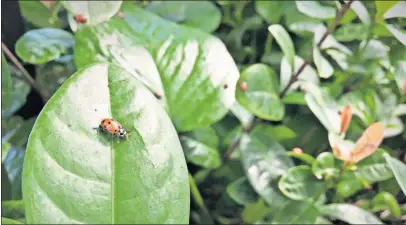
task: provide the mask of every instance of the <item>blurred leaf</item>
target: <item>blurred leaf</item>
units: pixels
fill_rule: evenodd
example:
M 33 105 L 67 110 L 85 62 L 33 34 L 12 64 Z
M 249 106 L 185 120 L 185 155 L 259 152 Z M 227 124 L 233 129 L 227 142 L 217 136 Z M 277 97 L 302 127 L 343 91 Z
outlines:
M 347 54 L 352 54 L 352 52 L 349 48 L 344 45 L 340 43 L 339 43 L 331 34 L 327 36 L 323 42 L 320 47 L 320 51 L 321 50 L 332 48 L 338 50 L 343 53 Z M 327 31 L 327 29 L 323 24 L 319 24 L 318 26 L 314 28 L 314 45 L 316 45 L 320 41 L 323 36 Z
M 280 179 L 278 184 L 279 188 L 283 194 L 292 199 L 296 200 L 317 199 L 324 191 L 324 185 L 322 181 L 320 181 L 313 175 L 311 167 L 304 165 L 296 166 L 289 169 Z
M 25 153 L 25 149 L 19 146 L 15 146 L 11 145 L 9 149 L 8 153 L 3 163 L 4 163 L 4 167 L 7 173 L 11 186 L 11 195 L 12 193 L 11 199 L 13 200 L 17 200 L 22 198 L 21 193 L 21 178 L 23 167 L 24 157 Z
M 178 131 L 184 132 L 207 126 L 222 119 L 235 101 L 235 85 L 239 76 L 239 71 L 225 46 L 218 38 L 196 29 L 178 25 L 163 19 L 132 4 L 125 2 L 122 9 L 125 16 L 124 21 L 113 18 L 103 24 L 82 29 L 76 33 L 75 62 L 78 68 L 88 65 L 97 61 L 112 61 L 127 69 L 132 75 L 148 79 L 154 78 L 154 83 L 163 88 L 161 103 L 166 105 L 166 109 Z M 156 27 L 154 34 L 150 33 L 149 26 Z M 173 32 L 180 34 L 172 37 Z M 134 63 L 134 61 L 141 61 L 144 63 Z M 224 89 L 226 83 L 228 88 Z
M 11 76 L 12 84 L 12 103 L 10 107 L 6 108 L 2 108 L 2 119 L 7 119 L 22 107 L 26 103 L 26 99 L 31 90 L 31 86 L 25 82 L 22 78 L 15 76 Z M 13 75 L 18 72 L 16 71 L 10 70 L 15 67 L 10 67 L 10 65 L 9 64 L 9 68 L 12 75 Z
M 327 6 L 325 6 L 321 4 L 317 1 L 295 1 L 297 7 L 299 11 L 311 17 L 321 19 L 330 19 L 335 17 L 336 15 L 336 11 L 333 7 Z
M 357 178 L 354 173 L 351 173 L 352 176 L 346 179 L 341 179 L 343 180 L 339 181 L 336 187 L 336 194 L 337 194 L 342 197 L 345 198 L 351 197 L 353 195 L 357 192 L 364 188 L 364 186 L 360 179 Z
M 270 138 L 282 145 L 286 144 L 292 141 L 296 136 L 295 132 L 286 126 L 284 125 L 274 125 L 274 126 L 263 124 L 262 124 L 255 126 L 255 127 L 251 132 L 251 134 L 255 136 L 256 134 L 260 135 L 262 134 L 266 135 Z
M 25 215 L 25 211 L 24 204 L 23 200 L 13 200 L 9 201 L 2 201 L 2 215 L 6 217 L 13 218 L 23 218 Z
M 283 208 L 277 211 L 272 220 L 272 224 L 314 224 L 320 215 L 318 208 L 311 202 L 305 201 L 296 201 L 288 200 L 285 204 Z
M 52 28 L 43 28 L 39 29 L 31 30 L 23 34 L 23 36 L 18 39 L 15 46 L 17 55 L 25 62 L 33 64 L 44 64 L 50 61 L 54 60 L 62 55 L 67 53 L 69 49 L 73 46 L 74 42 L 74 36 L 70 33 L 66 31 L 60 29 Z
M 406 16 L 404 12 L 406 11 L 406 2 L 402 1 L 400 1 L 398 2 L 390 8 L 388 9 L 384 15 L 384 19 L 394 18 L 397 17 L 401 17 L 406 18 Z
M 146 87 L 120 67 L 109 63 L 99 63 L 82 69 L 74 74 L 61 86 L 38 116 L 30 135 L 24 162 L 23 181 L 23 197 L 26 207 L 26 223 L 74 223 L 79 221 L 83 223 L 187 223 L 189 219 L 190 190 L 186 163 L 180 142 L 173 125 L 164 109 Z M 97 126 L 104 117 L 116 118 L 125 128 L 133 132 L 125 139 L 112 139 L 92 129 Z
M 365 24 L 371 24 L 371 19 L 368 10 L 365 6 L 361 1 L 354 1 L 351 5 L 351 9 L 356 13 L 361 21 Z
M 306 95 L 302 92 L 293 92 L 289 93 L 281 100 L 286 104 L 302 105 L 306 105 L 306 102 L 304 96 Z
M 51 27 L 60 28 L 62 27 L 62 23 L 60 19 L 56 16 L 55 18 L 53 15 L 53 10 L 57 10 L 57 8 L 53 8 L 51 9 L 49 8 L 40 1 L 25 1 L 21 0 L 17 2 L 19 2 L 19 6 L 21 13 L 21 14 L 27 21 L 31 23 L 37 27 Z
M 238 83 L 246 82 L 248 86 L 246 91 L 236 88 L 236 98 L 239 103 L 249 111 L 258 117 L 262 119 L 275 121 L 279 121 L 283 119 L 285 112 L 285 107 L 279 97 L 279 86 L 277 77 L 274 71 L 268 66 L 264 64 L 254 64 L 243 70 L 239 79 Z
M 338 167 L 336 166 L 335 159 L 334 155 L 330 152 L 324 152 L 320 154 L 319 154 L 316 159 L 312 165 L 312 170 L 314 174 L 318 179 L 322 179 L 324 177 L 327 179 L 338 176 L 340 171 Z
M 391 137 L 396 136 L 402 133 L 404 129 L 404 124 L 400 118 L 396 117 L 392 117 L 392 118 L 386 121 L 385 120 L 385 124 L 384 137 Z
M 378 211 L 387 209 L 388 210 L 396 217 L 400 217 L 401 215 L 401 213 L 399 205 L 396 198 L 391 194 L 387 192 L 381 192 L 375 196 L 372 200 L 373 207 L 372 211 Z
M 406 35 L 404 30 L 401 30 L 396 27 L 396 26 L 389 24 L 385 24 L 385 27 L 392 33 L 394 37 L 400 41 L 405 47 L 406 45 Z
M 332 224 L 332 222 L 328 220 L 323 217 L 318 217 L 315 222 L 314 224 Z
M 268 27 L 269 32 L 271 33 L 284 53 L 284 57 L 286 58 L 288 62 L 291 67 L 295 67 L 295 48 L 291 38 L 290 37 L 286 30 L 282 26 L 278 24 L 275 24 Z
M 220 167 L 221 163 L 221 159 L 218 151 L 219 143 L 219 139 L 217 136 L 215 131 L 210 127 L 206 127 L 195 130 L 179 137 L 182 144 L 186 159 L 190 162 L 205 168 L 212 168 L 214 169 Z
M 296 4 L 292 1 L 284 1 L 284 6 L 285 14 L 284 16 L 286 25 L 290 31 L 291 31 L 298 35 L 306 37 L 310 37 L 313 36 L 313 29 L 317 27 L 322 21 L 322 20 L 310 17 L 298 11 Z
M 397 182 L 396 178 L 393 175 L 393 177 L 389 179 L 378 183 L 378 190 L 381 192 L 385 191 L 393 195 L 397 195 L 401 190 L 401 189 L 398 183 Z
M 4 109 L 8 109 L 10 106 L 12 102 L 12 97 L 13 92 L 12 88 L 13 88 L 11 76 L 9 71 L 7 61 L 2 51 L 1 55 L 2 59 L 1 60 L 2 67 L 1 78 L 1 90 L 2 88 L 1 97 L 1 102 L 2 102 L 1 106 L 2 110 Z
M 397 4 L 399 0 L 394 0 L 396 1 L 375 1 L 376 7 L 377 12 L 376 10 L 375 20 L 379 23 L 384 21 L 384 16 L 386 12 L 396 4 Z
M 75 15 L 80 14 L 87 18 L 86 25 L 93 25 L 101 23 L 108 20 L 116 14 L 120 8 L 122 1 L 118 0 L 119 1 L 104 1 L 106 2 L 100 1 L 61 1 L 62 4 L 70 14 Z
M 240 144 L 241 160 L 247 176 L 253 188 L 271 207 L 278 206 L 284 202 L 287 199 L 273 186 L 271 184 L 276 181 L 276 178 L 285 173 L 289 168 L 293 166 L 293 162 L 286 153 L 285 148 L 273 140 L 269 134 L 258 133 L 247 134 L 243 134 Z
M 243 126 L 244 127 L 248 127 L 252 124 L 254 120 L 254 116 L 246 109 L 242 106 L 236 101 L 235 101 L 231 107 L 231 111 L 237 118 Z
M 348 223 L 351 224 L 383 224 L 376 216 L 354 205 L 348 204 L 331 204 L 320 207 L 320 210 L 323 215 L 329 216 Z
M 251 224 L 256 222 L 260 220 L 266 216 L 271 210 L 271 208 L 267 207 L 263 199 L 259 199 L 256 203 L 250 203 L 246 205 L 243 212 L 242 213 L 242 217 L 245 223 Z
M 212 2 L 208 1 L 167 1 L 152 1 L 145 9 L 157 14 L 168 20 L 189 26 L 198 28 L 206 32 L 211 33 L 217 29 L 221 22 L 221 12 Z
M 32 128 L 36 120 L 36 117 L 32 117 L 32 118 L 23 121 L 23 122 L 8 140 L 11 144 L 18 146 L 25 146 L 27 142 Z
M 304 62 L 303 58 L 299 56 L 295 56 L 295 66 L 294 71 L 287 61 L 285 57 L 284 56 L 281 62 L 280 73 L 280 90 L 282 91 L 287 85 L 293 74 L 296 74 Z M 294 90 L 296 90 L 299 86 L 301 84 L 305 82 L 309 82 L 317 85 L 320 81 L 319 82 L 319 77 L 316 71 L 312 66 L 308 65 L 303 70 L 298 78 L 298 81 L 294 82 L 289 88 L 287 93 L 289 93 Z
M 382 42 L 378 40 L 374 39 L 372 39 L 367 42 L 364 52 L 362 53 L 362 57 L 365 59 L 370 59 L 383 58 L 387 56 L 390 50 L 389 46 L 386 45 Z
M 64 83 L 66 79 L 76 71 L 73 61 L 72 55 L 67 55 L 63 58 L 67 57 L 71 59 L 66 62 L 61 62 L 53 61 L 39 67 L 38 72 L 36 76 L 36 80 L 41 87 L 46 88 L 49 93 L 55 93 L 58 88 Z
M 214 224 L 214 222 L 211 217 L 204 203 L 204 201 L 194 180 L 192 175 L 189 172 L 189 184 L 190 188 L 191 196 L 194 202 L 198 207 L 199 214 L 201 215 L 201 219 L 203 224 Z
M 366 39 L 368 35 L 368 31 L 369 29 L 366 25 L 359 23 L 350 23 L 343 25 L 337 29 L 334 33 L 334 36 L 338 41 L 343 42 L 348 42 L 357 40 L 361 41 Z
M 313 84 L 308 82 L 302 87 L 306 90 L 305 99 L 309 108 L 327 130 L 336 134 L 340 134 L 340 129 L 341 121 L 340 116 L 338 113 L 340 109 L 338 105 L 325 89 L 320 88 Z
M 343 69 L 345 70 L 348 69 L 349 65 L 348 59 L 348 55 L 337 50 L 333 49 L 328 49 L 327 48 L 326 53 L 331 56 L 331 58 L 335 60 L 338 65 Z
M 16 220 L 10 219 L 3 217 L 1 219 L 1 223 L 4 224 L 23 224 L 23 223 Z
M 334 70 L 330 63 L 329 64 L 328 60 L 323 57 L 318 48 L 313 48 L 313 56 L 314 62 L 318 71 L 319 76 L 326 79 L 331 77 L 333 74 Z
M 314 157 L 308 154 L 304 153 L 296 153 L 292 151 L 288 153 L 289 156 L 294 157 L 310 165 L 312 165 L 314 163 L 315 159 Z
M 255 7 L 256 11 L 267 23 L 268 24 L 276 24 L 280 21 L 283 11 L 282 12 L 283 2 L 281 1 L 264 1 L 258 0 L 260 1 L 255 1 Z
M 406 165 L 397 159 L 392 157 L 388 154 L 384 154 L 385 159 L 392 171 L 396 179 L 404 194 L 406 195 Z
M 2 162 L 2 164 L 7 156 L 9 150 L 11 146 L 9 142 L 2 142 L 1 150 Z
M 230 197 L 236 202 L 241 205 L 244 205 L 257 202 L 258 196 L 253 189 L 251 185 L 246 177 L 242 177 L 228 185 L 227 188 L 227 192 Z

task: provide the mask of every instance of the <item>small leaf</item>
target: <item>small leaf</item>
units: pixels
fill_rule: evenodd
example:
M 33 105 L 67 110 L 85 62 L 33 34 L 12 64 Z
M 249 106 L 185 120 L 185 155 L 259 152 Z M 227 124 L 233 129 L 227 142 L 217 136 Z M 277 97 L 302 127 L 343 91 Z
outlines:
M 404 194 L 406 195 L 406 165 L 397 159 L 392 157 L 388 154 L 384 154 L 386 161 L 393 172 L 394 175 L 396 179 Z
M 385 122 L 384 137 L 391 137 L 396 136 L 402 133 L 404 129 L 404 124 L 400 118 L 396 117 L 392 117 L 392 118 L 386 121 Z
M 327 179 L 334 177 L 337 177 L 340 171 L 337 167 L 335 163 L 335 158 L 333 154 L 329 152 L 324 152 L 320 154 L 319 154 L 316 159 L 315 161 L 312 165 L 312 170 L 314 174 L 318 179 L 322 179 L 324 177 Z
M 279 1 L 255 1 L 255 7 L 256 11 L 267 23 L 268 24 L 274 24 L 279 23 L 280 20 L 282 16 L 283 10 L 282 12 L 283 2 Z
M 361 41 L 366 39 L 368 34 L 368 26 L 358 23 L 350 23 L 343 25 L 337 29 L 334 33 L 334 36 L 338 41 L 343 42 L 348 42 L 357 40 Z
M 73 47 L 74 41 L 74 36 L 70 33 L 66 31 L 60 29 L 52 28 L 43 28 L 27 31 L 23 36 L 18 39 L 15 46 L 17 55 L 24 61 L 33 64 L 44 64 L 48 62 L 56 59 L 62 55 L 67 53 L 69 48 Z
M 278 24 L 275 24 L 268 27 L 269 32 L 271 33 L 276 40 L 283 52 L 288 62 L 291 67 L 295 67 L 295 50 L 294 45 L 289 35 L 286 30 L 282 26 Z
M 335 17 L 336 15 L 336 11 L 333 7 L 327 6 L 325 6 L 316 1 L 295 1 L 297 7 L 299 11 L 311 17 L 321 19 L 330 19 Z
M 44 4 L 40 1 L 18 1 L 21 14 L 24 18 L 26 20 L 31 23 L 37 27 L 48 27 L 61 28 L 62 24 L 61 20 L 57 17 L 53 17 L 53 12 L 50 10 L 57 10 L 57 8 L 49 8 Z
M 241 153 L 241 160 L 247 176 L 254 190 L 269 204 L 277 206 L 281 204 L 286 200 L 284 196 L 275 189 L 271 184 L 276 181 L 276 178 L 285 173 L 289 168 L 293 166 L 293 162 L 286 153 L 285 148 L 273 140 L 269 134 L 257 132 L 249 135 L 245 134 L 242 136 L 239 148 Z
M 299 166 L 296 166 L 289 169 L 280 179 L 278 184 L 280 189 L 283 194 L 290 198 L 294 200 L 317 199 L 323 192 L 324 188 L 324 184 L 320 181 L 313 175 L 311 167 L 303 165 Z
M 318 208 L 311 202 L 305 201 L 296 201 L 288 200 L 285 204 L 283 208 L 277 211 L 273 217 L 272 224 L 314 224 L 320 215 Z
M 322 214 L 332 217 L 351 224 L 383 224 L 376 216 L 356 206 L 349 204 L 331 204 L 323 206 L 320 209 Z
M 354 179 L 346 179 L 339 182 L 338 183 L 336 187 L 336 194 L 344 198 L 346 198 L 350 197 L 356 193 L 357 192 L 363 189 L 364 187 L 363 183 L 354 175 L 352 178 Z
M 24 161 L 23 182 L 23 197 L 26 207 L 26 223 L 185 223 L 189 221 L 190 190 L 186 162 L 178 136 L 166 112 L 149 90 L 121 67 L 108 63 L 100 63 L 81 69 L 66 80 L 41 111 L 35 123 L 30 136 Z M 114 139 L 94 130 L 103 118 L 114 118 L 130 131 L 127 139 Z
M 292 151 L 287 154 L 290 156 L 296 158 L 310 165 L 312 165 L 314 163 L 315 159 L 314 157 L 308 154 L 301 152 L 299 153 L 297 152 Z
M 205 168 L 212 168 L 214 169 L 220 167 L 221 163 L 220 155 L 218 151 L 219 143 L 219 139 L 213 129 L 209 127 L 201 128 L 193 131 L 184 135 L 180 136 L 180 138 L 185 154 L 187 160 L 192 163 L 201 166 Z
M 368 10 L 365 6 L 361 1 L 354 1 L 351 5 L 351 9 L 356 13 L 361 21 L 365 24 L 371 24 L 371 19 Z
M 381 192 L 375 196 L 372 200 L 373 207 L 373 211 L 385 210 L 387 209 L 388 210 L 392 213 L 394 217 L 400 217 L 401 215 L 401 213 L 399 205 L 396 198 L 391 194 L 387 192 Z
M 387 11 L 399 2 L 399 0 L 395 0 L 397 1 L 375 1 L 376 7 L 376 13 L 375 18 L 376 22 L 381 23 L 384 21 L 384 16 Z
M 278 94 L 279 86 L 276 74 L 270 67 L 264 64 L 254 64 L 245 69 L 241 74 L 239 81 L 239 83 L 246 82 L 248 86 L 247 90 L 243 91 L 239 88 L 236 89 L 236 97 L 238 102 L 248 110 L 255 115 L 263 119 L 275 121 L 279 121 L 283 119 L 285 113 L 285 109 L 284 105 L 280 99 Z
M 11 76 L 9 71 L 7 61 L 2 51 L 1 55 L 2 59 L 1 60 L 2 69 L 1 76 L 1 89 L 2 87 L 1 96 L 1 102 L 2 102 L 1 106 L 2 110 L 4 109 L 8 109 L 12 103 L 12 97 L 13 92 L 12 88 L 13 88 Z
M 388 10 L 386 12 L 384 15 L 384 19 L 394 18 L 398 17 L 402 17 L 405 18 L 406 16 L 404 12 L 406 11 L 406 2 L 402 1 L 399 1 L 398 3 L 393 6 Z
M 251 186 L 251 185 L 246 177 L 242 177 L 228 185 L 226 190 L 227 190 L 228 195 L 236 202 L 241 205 L 244 205 L 257 202 L 258 196 L 255 192 Z
M 406 45 L 406 35 L 404 31 L 399 29 L 395 26 L 390 24 L 385 24 L 385 27 L 392 33 L 394 37 L 400 41 L 405 47 Z
M 62 4 L 71 15 L 70 16 L 79 14 L 84 16 L 87 20 L 86 25 L 93 25 L 101 23 L 108 20 L 116 14 L 121 7 L 122 1 L 118 0 L 119 1 L 61 1 Z
M 1 219 L 1 223 L 4 224 L 23 224 L 23 223 L 16 220 L 10 219 L 3 217 Z
M 323 57 L 320 52 L 318 48 L 314 48 L 313 51 L 313 58 L 318 71 L 319 76 L 326 79 L 331 77 L 333 74 L 334 70 L 330 63 L 329 64 L 328 60 Z

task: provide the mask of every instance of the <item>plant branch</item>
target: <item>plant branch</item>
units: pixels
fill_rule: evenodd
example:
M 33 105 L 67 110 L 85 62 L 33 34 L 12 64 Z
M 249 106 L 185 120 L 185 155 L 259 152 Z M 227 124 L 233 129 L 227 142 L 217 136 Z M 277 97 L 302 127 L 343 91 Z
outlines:
M 329 35 L 331 35 L 339 24 L 342 19 L 347 11 L 349 10 L 351 5 L 354 1 L 355 0 L 351 0 L 347 2 L 346 2 L 341 9 L 337 10 L 335 19 L 331 25 L 330 25 L 317 44 L 316 47 L 319 48 Z M 302 73 L 306 66 L 310 64 L 308 61 L 304 61 L 296 73 L 292 74 L 292 75 L 288 83 L 285 87 L 280 94 L 280 98 L 283 98 L 286 94 L 291 85 L 298 80 L 298 76 Z M 313 56 L 313 52 L 314 46 L 309 54 L 310 56 L 310 60 L 312 60 Z
M 341 9 L 337 10 L 335 19 L 331 25 L 323 35 L 317 44 L 318 49 L 331 33 L 333 33 L 333 32 L 340 23 L 340 22 L 345 14 L 349 9 L 354 0 L 349 0 L 351 1 L 346 2 Z M 294 82 L 298 80 L 298 76 L 302 73 L 306 66 L 310 64 L 308 63 L 310 62 L 304 61 L 302 65 L 301 65 L 296 73 L 292 74 L 291 78 L 286 86 L 282 91 L 280 95 L 281 100 L 285 95 L 287 91 Z M 231 144 L 227 150 L 223 155 L 223 157 L 222 155 L 223 161 L 227 161 L 231 155 L 236 149 L 241 141 L 241 137 L 240 137 L 232 143 Z M 253 122 L 250 127 L 247 128 L 245 132 L 248 133 L 253 129 L 256 124 L 256 123 Z M 312 56 L 313 51 L 312 47 L 310 54 Z
M 18 60 L 14 55 L 2 41 L 2 49 L 5 54 L 14 64 L 21 72 L 22 73 L 25 80 L 31 85 L 33 89 L 37 91 L 41 97 L 45 105 L 48 99 L 48 93 L 38 85 L 38 84 L 32 77 L 28 72 Z

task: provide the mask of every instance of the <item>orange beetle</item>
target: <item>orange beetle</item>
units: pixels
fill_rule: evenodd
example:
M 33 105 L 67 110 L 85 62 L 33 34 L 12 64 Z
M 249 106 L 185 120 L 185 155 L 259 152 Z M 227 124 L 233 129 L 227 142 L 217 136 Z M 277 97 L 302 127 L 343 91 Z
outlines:
M 126 138 L 128 134 L 127 133 L 126 129 L 117 121 L 113 119 L 109 118 L 104 118 L 99 125 L 98 129 L 109 133 L 115 136 L 122 138 Z M 96 127 L 95 129 L 97 129 Z
M 82 14 L 77 14 L 74 16 L 74 20 L 78 23 L 85 23 L 87 22 L 87 18 Z

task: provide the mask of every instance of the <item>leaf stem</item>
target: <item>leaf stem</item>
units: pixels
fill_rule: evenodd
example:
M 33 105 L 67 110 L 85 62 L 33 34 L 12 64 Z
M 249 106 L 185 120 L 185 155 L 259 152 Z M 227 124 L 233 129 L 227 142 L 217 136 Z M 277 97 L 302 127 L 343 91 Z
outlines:
M 26 81 L 31 85 L 33 89 L 37 91 L 41 97 L 45 105 L 48 99 L 48 94 L 46 90 L 42 89 L 39 85 L 32 77 L 28 72 L 18 60 L 14 55 L 2 41 L 2 49 L 5 54 L 14 64 L 21 72 L 23 75 Z
M 349 0 L 351 1 L 346 2 L 342 8 L 337 10 L 335 19 L 331 25 L 323 35 L 315 47 L 319 48 L 329 35 L 331 35 L 336 28 L 340 23 L 345 14 L 350 8 L 351 4 L 355 1 L 353 0 Z M 283 98 L 286 94 L 288 90 L 293 83 L 298 80 L 298 76 L 302 73 L 306 66 L 310 64 L 308 61 L 304 61 L 296 73 L 292 74 L 292 75 L 288 83 L 285 87 L 280 94 L 280 98 Z M 312 60 L 313 50 L 314 46 L 310 51 L 309 55 L 311 56 L 309 60 Z

